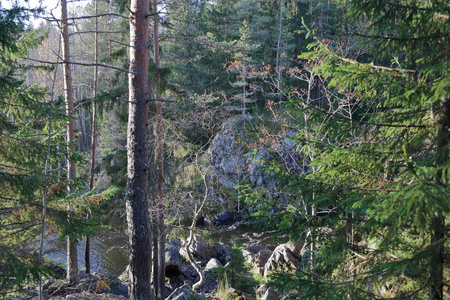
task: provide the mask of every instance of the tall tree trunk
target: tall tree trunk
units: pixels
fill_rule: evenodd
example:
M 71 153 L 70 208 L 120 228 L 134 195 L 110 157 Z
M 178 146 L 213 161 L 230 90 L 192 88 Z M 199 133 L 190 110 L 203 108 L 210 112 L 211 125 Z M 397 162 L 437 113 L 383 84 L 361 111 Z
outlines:
M 149 167 L 147 139 L 148 135 L 148 58 L 149 2 L 145 0 L 131 0 L 130 27 L 130 55 L 129 78 L 129 111 L 127 137 L 127 152 L 128 156 L 127 173 L 126 205 L 130 251 L 129 276 L 129 299 L 153 299 L 151 288 L 151 234 L 148 207 L 148 173 Z
M 68 169 L 67 178 L 69 182 L 69 190 L 74 182 L 72 182 L 76 177 L 76 166 L 74 161 L 70 159 L 71 154 L 75 152 L 75 145 L 74 143 L 75 139 L 74 122 L 73 99 L 73 91 L 70 61 L 69 38 L 69 34 L 67 18 L 67 0 L 61 0 L 61 26 L 62 48 L 62 57 L 64 62 L 63 66 L 64 82 L 64 89 L 66 108 L 66 113 L 68 118 L 67 125 L 68 159 Z M 78 280 L 78 266 L 77 247 L 77 243 L 69 237 L 67 239 L 67 280 L 71 283 L 76 283 Z
M 156 101 L 157 129 L 156 141 L 157 143 L 157 162 L 158 174 L 157 179 L 158 197 L 155 197 L 156 201 L 154 208 L 155 212 L 153 214 L 154 222 L 155 226 L 154 231 L 154 244 L 153 248 L 154 254 L 154 267 L 153 271 L 156 299 L 160 300 L 164 300 L 165 278 L 165 239 L 164 216 L 164 189 L 163 142 L 162 106 L 162 101 Z M 154 55 L 154 60 L 156 67 L 155 78 L 156 82 L 155 87 L 155 99 L 159 99 L 159 85 L 160 79 L 158 70 L 160 65 L 159 50 L 158 6 L 157 0 L 152 0 L 152 7 L 154 16 L 153 27 Z
M 94 38 L 95 42 L 94 53 L 94 87 L 93 96 L 94 100 L 92 103 L 92 127 L 91 150 L 90 173 L 90 180 L 89 191 L 93 190 L 94 186 L 94 178 L 95 156 L 96 149 L 97 121 L 97 109 L 96 100 L 98 88 L 98 65 L 97 67 L 98 59 L 98 4 L 98 0 L 95 0 L 95 29 Z M 89 235 L 86 236 L 85 253 L 85 265 L 86 273 L 90 275 L 90 237 Z M 89 211 L 87 214 L 87 218 L 91 217 Z

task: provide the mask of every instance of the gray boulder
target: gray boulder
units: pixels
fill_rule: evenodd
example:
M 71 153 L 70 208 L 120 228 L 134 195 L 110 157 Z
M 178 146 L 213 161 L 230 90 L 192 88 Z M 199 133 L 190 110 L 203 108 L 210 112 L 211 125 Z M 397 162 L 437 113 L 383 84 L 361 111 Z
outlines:
M 203 240 L 199 235 L 195 235 L 192 243 L 189 250 L 191 254 L 192 254 L 194 258 L 202 260 L 208 260 L 216 256 L 216 247 L 204 241 Z M 188 256 L 186 252 L 185 246 L 187 242 L 188 241 L 185 241 L 179 251 L 180 255 L 188 259 Z
M 223 266 L 220 262 L 220 261 L 215 258 L 211 258 L 206 265 L 205 270 L 206 271 L 208 271 L 219 268 L 223 268 Z
M 254 256 L 259 253 L 259 251 L 263 250 L 267 250 L 264 246 L 258 245 L 251 245 L 242 250 L 242 253 L 244 257 L 248 263 L 252 263 L 253 259 Z
M 189 287 L 186 285 L 183 286 L 178 288 L 170 295 L 165 299 L 168 300 L 191 300 L 192 298 L 192 293 L 190 287 Z
M 269 250 L 264 247 L 260 245 L 252 245 L 242 250 L 243 255 L 247 262 L 253 266 L 253 270 L 252 271 L 253 273 L 257 273 L 263 275 L 264 273 L 264 267 L 268 260 L 271 256 L 272 254 Z
M 300 259 L 304 254 L 306 250 L 306 248 L 304 248 L 305 243 L 301 241 L 295 243 L 291 241 L 290 241 L 284 245 L 290 249 L 292 253 Z
M 271 256 L 273 254 L 268 250 L 261 250 L 253 257 L 252 264 L 254 267 L 254 272 L 263 275 L 264 273 L 264 268 L 267 262 Z
M 268 260 L 264 267 L 264 272 L 263 276 L 267 277 L 272 271 L 283 271 L 285 272 L 291 269 L 295 269 L 299 264 L 299 260 L 297 256 L 292 252 L 286 244 L 283 244 L 276 247 L 276 248 Z

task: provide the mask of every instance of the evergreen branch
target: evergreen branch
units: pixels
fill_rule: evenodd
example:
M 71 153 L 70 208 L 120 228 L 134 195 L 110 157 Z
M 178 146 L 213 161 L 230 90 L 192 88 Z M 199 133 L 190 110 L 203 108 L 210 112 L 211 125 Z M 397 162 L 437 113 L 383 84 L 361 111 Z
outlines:
M 302 273 L 306 274 L 319 280 L 321 284 L 326 284 L 335 286 L 351 284 L 356 282 L 361 281 L 378 276 L 382 275 L 387 272 L 385 271 L 381 271 L 375 274 L 373 274 L 359 278 L 354 279 L 345 281 L 335 282 L 331 280 L 328 280 L 316 274 L 312 273 L 307 273 L 303 271 Z M 353 275 L 355 277 L 357 277 L 361 275 L 367 273 L 362 273 Z
M 15 210 L 17 208 L 15 207 L 1 207 L 0 210 L 0 214 L 5 214 Z
M 211 41 L 206 40 L 194 37 L 190 37 L 174 36 L 164 36 L 166 37 L 161 37 L 160 40 L 161 42 L 165 40 L 174 39 L 182 39 L 193 40 L 203 45 L 217 49 L 224 50 L 231 52 L 238 52 L 241 50 L 237 49 L 232 49 L 224 47 L 211 44 Z
M 2 133 L 0 133 L 0 136 L 3 136 L 11 139 L 14 140 L 24 143 L 30 144 L 34 146 L 36 146 L 37 141 L 33 140 L 26 140 L 14 137 L 13 137 L 10 135 Z
M 426 282 L 423 286 L 418 289 L 414 291 L 409 294 L 396 297 L 384 298 L 373 298 L 376 300 L 390 300 L 407 299 L 411 299 L 412 296 L 425 289 L 427 285 L 427 283 Z
M 420 72 L 418 70 L 406 69 L 388 68 L 390 67 L 380 66 L 375 65 L 372 63 L 368 64 L 360 63 L 354 60 L 342 57 L 336 55 L 336 57 L 345 62 L 349 63 L 358 67 L 361 66 L 369 66 L 370 68 L 377 69 L 390 72 L 399 73 L 407 73 L 416 74 Z
M 449 18 L 449 16 L 447 15 L 442 14 L 438 13 L 436 13 L 435 16 L 448 20 Z
M 415 10 L 419 11 L 430 12 L 434 10 L 432 7 L 423 7 L 415 6 L 404 4 L 406 2 L 399 2 L 401 3 L 395 2 L 387 2 L 386 4 L 397 8 L 401 8 L 409 10 Z M 438 14 L 437 12 L 436 14 Z M 448 19 L 448 16 L 447 17 Z
M 11 168 L 13 168 L 19 170 L 26 171 L 30 171 L 30 170 L 14 166 L 10 165 L 8 165 L 0 163 L 0 167 Z
M 33 220 L 25 220 L 25 221 L 10 223 L 5 224 L 1 224 L 1 228 L 8 230 L 8 228 L 10 228 L 9 230 L 13 230 L 15 226 L 30 224 L 32 224 L 36 222 Z M 15 234 L 13 231 L 11 234 Z M 6 236 L 1 236 L 4 237 Z
M 382 275 L 386 273 L 386 271 L 380 271 L 380 272 L 359 278 L 354 279 L 345 281 L 338 282 L 334 282 L 330 280 L 327 280 L 316 274 L 303 272 L 304 274 L 309 275 L 321 281 L 322 284 L 326 284 L 335 286 L 346 285 L 365 280 L 378 276 Z M 425 289 L 427 285 L 427 283 L 426 282 L 423 286 L 416 290 L 406 295 L 398 296 L 399 297 L 381 298 L 375 298 L 375 297 L 372 299 L 381 300 L 391 300 L 406 299 L 410 299 L 411 297 L 412 296 Z M 353 276 L 356 277 L 361 275 L 361 274 L 357 274 Z M 367 273 L 362 273 L 362 274 L 366 274 Z
M 423 125 L 414 125 L 398 124 L 378 123 L 372 123 L 360 120 L 351 119 L 352 123 L 357 123 L 367 125 L 371 125 L 379 127 L 384 127 L 405 128 L 427 128 L 427 126 Z M 313 109 L 321 112 L 327 115 L 335 117 L 344 120 L 350 120 L 348 117 L 343 116 L 341 115 L 337 115 L 333 112 L 329 112 L 329 111 L 323 108 L 313 105 L 309 104 L 308 106 Z
M 437 34 L 425 36 L 415 37 L 400 37 L 392 36 L 374 35 L 370 35 L 359 33 L 355 33 L 355 35 L 366 38 L 379 39 L 393 40 L 400 41 L 409 41 L 413 40 L 414 41 L 418 41 L 432 39 L 437 39 L 442 38 L 446 36 L 446 34 Z
M 26 222 L 23 222 L 23 224 L 25 224 L 29 223 L 30 225 L 23 227 L 19 230 L 12 232 L 8 233 L 10 234 L 3 235 L 0 237 L 5 238 L 10 237 L 18 234 L 24 232 L 28 231 L 30 229 L 39 225 L 40 224 L 35 221 L 30 221 Z
M 2 196 L 0 194 L 0 199 L 2 199 L 10 201 L 17 201 L 20 199 L 10 197 Z
M 423 125 L 414 125 L 396 124 L 377 123 L 364 122 L 366 121 L 353 120 L 353 122 L 355 122 L 367 125 L 371 125 L 379 127 L 385 127 L 404 128 L 427 128 L 427 126 Z
M 27 106 L 16 104 L 9 103 L 4 101 L 0 101 L 0 105 L 1 104 L 9 106 L 22 108 L 27 109 L 42 109 L 42 107 L 36 106 Z
M 315 180 L 303 178 L 305 180 L 314 184 L 324 185 L 332 187 L 339 189 L 352 190 L 362 191 L 373 192 L 398 192 L 398 190 L 389 189 L 381 188 L 368 188 L 353 186 L 340 185 L 326 182 L 320 182 Z

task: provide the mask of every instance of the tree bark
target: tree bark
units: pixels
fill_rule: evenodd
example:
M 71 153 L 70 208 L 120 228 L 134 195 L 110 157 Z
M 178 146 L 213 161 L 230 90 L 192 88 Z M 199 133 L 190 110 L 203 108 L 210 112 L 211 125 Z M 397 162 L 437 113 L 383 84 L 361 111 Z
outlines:
M 148 135 L 148 51 L 148 35 L 149 23 L 148 19 L 149 9 L 149 2 L 145 0 L 131 0 L 130 29 L 130 55 L 129 78 L 129 111 L 127 137 L 127 152 L 128 156 L 127 173 L 126 205 L 130 251 L 129 276 L 129 299 L 153 299 L 151 288 L 151 234 L 148 207 L 148 172 L 149 168 L 147 139 Z
M 75 151 L 74 111 L 73 110 L 73 92 L 70 59 L 69 37 L 69 33 L 67 21 L 67 0 L 61 0 L 61 27 L 62 49 L 64 84 L 64 91 L 66 107 L 66 112 L 68 119 L 67 123 L 68 163 L 67 162 L 68 168 L 67 178 L 69 182 L 69 191 L 74 180 L 76 177 L 76 167 L 75 162 L 71 160 L 71 156 Z M 74 283 L 78 282 L 78 266 L 77 243 L 69 237 L 67 239 L 67 279 L 70 283 Z

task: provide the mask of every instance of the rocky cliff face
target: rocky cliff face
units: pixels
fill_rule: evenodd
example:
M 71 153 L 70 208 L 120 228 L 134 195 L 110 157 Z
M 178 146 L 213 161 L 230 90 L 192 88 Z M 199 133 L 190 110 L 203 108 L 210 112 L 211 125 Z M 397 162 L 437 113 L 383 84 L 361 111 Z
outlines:
M 243 122 L 244 121 L 241 116 L 237 116 L 229 119 L 229 120 L 222 124 L 222 131 L 214 137 L 208 150 L 208 160 L 212 167 L 214 176 L 219 182 L 219 183 L 227 188 L 233 188 L 239 184 L 239 176 L 242 176 L 246 170 L 244 155 L 244 151 L 241 143 L 237 142 L 239 137 L 236 133 L 241 132 L 245 132 L 245 128 Z
M 290 138 L 294 137 L 297 133 L 291 131 L 285 132 L 278 136 L 272 141 L 269 139 L 264 143 L 260 143 L 259 138 L 254 132 L 250 132 L 247 127 L 251 128 L 253 120 L 248 116 L 239 115 L 230 118 L 222 124 L 222 131 L 214 137 L 208 150 L 208 155 L 207 159 L 213 178 L 223 187 L 227 189 L 233 189 L 244 182 L 249 183 L 254 186 L 274 186 L 275 182 L 269 175 L 260 168 L 264 160 L 276 159 L 285 166 L 295 172 L 302 172 L 304 169 L 301 158 L 297 150 L 297 145 Z M 221 197 L 219 192 L 217 198 Z

